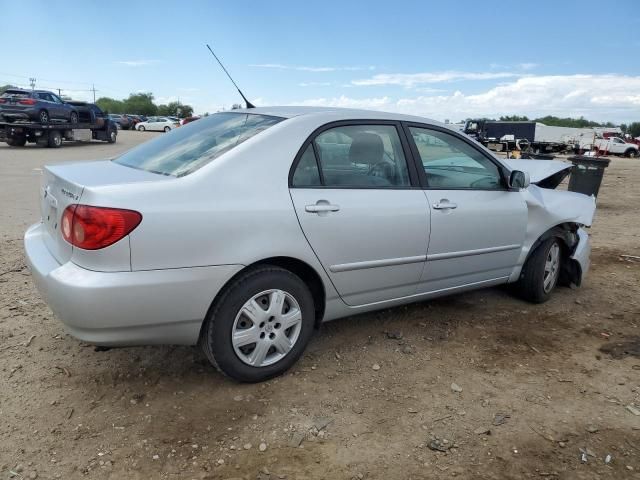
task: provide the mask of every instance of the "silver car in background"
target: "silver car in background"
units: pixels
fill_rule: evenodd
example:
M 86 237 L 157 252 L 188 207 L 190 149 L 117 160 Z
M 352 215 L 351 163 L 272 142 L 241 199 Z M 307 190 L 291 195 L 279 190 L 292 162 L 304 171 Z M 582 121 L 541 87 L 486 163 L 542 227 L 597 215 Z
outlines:
M 224 112 L 206 117 L 141 145 L 114 160 L 50 166 L 44 170 L 40 199 L 43 220 L 26 231 L 25 245 L 28 262 L 40 292 L 71 334 L 82 340 L 104 346 L 152 344 L 200 344 L 210 361 L 225 374 L 240 381 L 260 381 L 282 373 L 300 357 L 315 328 L 325 320 L 489 286 L 513 282 L 521 296 L 536 303 L 547 300 L 558 283 L 580 285 L 589 267 L 590 243 L 584 227 L 591 225 L 595 209 L 595 198 L 555 189 L 571 166 L 555 161 L 503 161 L 472 140 L 432 120 L 396 114 L 353 110 L 292 107 L 273 107 Z

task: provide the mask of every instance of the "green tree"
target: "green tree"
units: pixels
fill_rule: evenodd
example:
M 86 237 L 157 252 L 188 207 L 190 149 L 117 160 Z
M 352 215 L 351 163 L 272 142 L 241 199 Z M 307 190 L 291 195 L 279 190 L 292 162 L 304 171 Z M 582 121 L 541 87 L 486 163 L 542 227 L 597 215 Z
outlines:
M 500 121 L 529 121 L 529 118 L 526 116 L 511 115 L 509 116 L 502 116 L 500 117 Z
M 158 114 L 158 108 L 153 101 L 155 96 L 150 92 L 145 93 L 131 93 L 127 99 L 123 101 L 125 111 L 124 113 L 134 114 L 150 116 Z
M 12 85 L 7 84 L 7 85 L 0 86 L 0 95 L 4 93 L 7 89 L 17 88 Z
M 628 125 L 623 123 L 619 126 L 623 133 L 627 133 L 628 131 Z
M 628 125 L 628 133 L 634 138 L 639 137 L 640 135 L 640 122 L 634 122 Z
M 193 113 L 193 108 L 189 105 L 182 104 L 179 102 L 175 101 L 165 105 L 163 104 L 158 106 L 158 115 L 165 116 L 176 116 L 182 118 L 190 117 Z
M 101 97 L 96 101 L 96 105 L 98 105 L 101 110 L 111 113 L 117 114 L 122 113 L 126 113 L 124 104 L 121 100 L 117 100 L 109 97 Z

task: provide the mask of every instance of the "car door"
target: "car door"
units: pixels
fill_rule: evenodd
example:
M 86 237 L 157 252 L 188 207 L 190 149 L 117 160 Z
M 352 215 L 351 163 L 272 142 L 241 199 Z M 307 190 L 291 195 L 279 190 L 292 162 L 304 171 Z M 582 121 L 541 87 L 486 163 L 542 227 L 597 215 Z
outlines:
M 356 123 L 338 122 L 324 127 L 306 142 L 297 157 L 290 175 L 290 194 L 302 229 L 309 243 L 343 300 L 349 305 L 362 305 L 412 295 L 420 278 L 426 256 L 429 233 L 429 210 L 426 199 L 417 182 L 417 173 L 414 165 L 408 162 L 408 146 L 400 125 L 392 122 L 360 122 Z
M 70 118 L 70 110 L 71 110 L 70 106 L 65 103 L 62 99 L 54 94 L 48 94 L 51 99 L 53 107 L 51 107 L 55 110 L 56 114 L 55 114 L 58 119 L 69 120 Z
M 406 129 L 418 170 L 431 211 L 431 232 L 426 265 L 420 281 L 419 292 L 430 292 L 466 286 L 475 286 L 505 282 L 512 272 L 519 258 L 526 233 L 528 213 L 526 203 L 520 191 L 511 191 L 507 188 L 504 170 L 497 160 L 477 146 L 472 140 L 443 128 L 416 124 L 407 124 Z

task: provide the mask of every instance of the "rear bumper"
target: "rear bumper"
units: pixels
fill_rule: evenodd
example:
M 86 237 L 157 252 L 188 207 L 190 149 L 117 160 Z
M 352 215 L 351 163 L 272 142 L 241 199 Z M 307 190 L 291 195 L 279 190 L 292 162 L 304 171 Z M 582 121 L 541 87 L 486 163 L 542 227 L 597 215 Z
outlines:
M 227 265 L 178 269 L 126 272 L 98 272 L 87 270 L 72 263 L 59 264 L 46 247 L 43 237 L 45 231 L 41 223 L 27 229 L 24 240 L 27 262 L 38 290 L 69 333 L 83 341 L 100 345 L 115 346 L 158 344 L 179 344 L 192 345 L 197 343 L 201 326 L 212 300 L 229 279 L 243 267 L 239 265 Z
M 14 109 L 10 107 L 3 107 L 0 111 L 0 115 L 7 119 L 20 119 L 22 120 L 37 119 L 38 117 L 39 110 L 34 108 Z

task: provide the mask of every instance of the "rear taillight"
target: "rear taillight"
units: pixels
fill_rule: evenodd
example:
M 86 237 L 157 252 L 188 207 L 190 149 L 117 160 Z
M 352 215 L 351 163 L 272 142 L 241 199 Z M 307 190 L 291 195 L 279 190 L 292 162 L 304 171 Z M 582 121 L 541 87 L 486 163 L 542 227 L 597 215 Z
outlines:
M 0 104 L 3 104 L 7 102 L 7 100 L 3 98 L 0 98 Z
M 138 212 L 130 210 L 91 206 L 74 204 L 67 207 L 62 216 L 62 233 L 65 240 L 75 246 L 87 250 L 97 250 L 113 244 L 125 237 L 139 225 L 143 216 Z
M 32 99 L 20 99 L 18 103 L 22 105 L 34 105 L 36 102 L 36 100 Z

